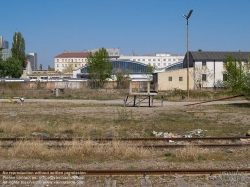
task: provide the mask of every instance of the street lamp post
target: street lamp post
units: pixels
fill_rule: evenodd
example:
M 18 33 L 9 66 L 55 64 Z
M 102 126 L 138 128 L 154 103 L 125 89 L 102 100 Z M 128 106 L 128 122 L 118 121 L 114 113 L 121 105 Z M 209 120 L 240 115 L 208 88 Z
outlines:
M 189 56 L 188 41 L 188 20 L 190 17 L 193 11 L 194 10 L 190 10 L 189 14 L 187 16 L 183 14 L 182 15 L 187 21 L 186 35 L 187 41 L 187 96 L 189 99 Z

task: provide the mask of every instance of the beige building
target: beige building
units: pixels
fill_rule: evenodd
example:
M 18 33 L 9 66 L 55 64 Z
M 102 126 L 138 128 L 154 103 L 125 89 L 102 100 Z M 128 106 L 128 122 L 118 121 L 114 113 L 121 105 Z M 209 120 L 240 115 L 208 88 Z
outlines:
M 187 90 L 187 69 L 176 69 L 178 70 L 173 70 L 164 72 L 160 72 L 154 75 L 156 75 L 157 76 L 155 81 L 158 83 L 158 89 L 159 91 L 168 90 L 178 89 Z M 189 76 L 189 88 L 192 88 L 193 90 L 194 84 L 193 77 L 191 76 Z
M 88 57 L 90 53 L 88 52 L 64 52 L 64 53 L 57 55 L 54 59 L 55 66 L 55 71 L 60 72 L 65 72 L 69 71 L 72 75 L 73 70 L 79 69 L 80 67 L 85 66 L 87 61 L 87 57 Z

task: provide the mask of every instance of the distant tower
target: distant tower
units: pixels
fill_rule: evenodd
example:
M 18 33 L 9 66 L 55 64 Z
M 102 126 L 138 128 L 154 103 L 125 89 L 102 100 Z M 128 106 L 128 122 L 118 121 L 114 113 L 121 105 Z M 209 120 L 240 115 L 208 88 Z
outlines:
M 37 53 L 30 53 L 28 54 L 30 61 L 30 65 L 32 70 L 35 71 L 37 70 Z

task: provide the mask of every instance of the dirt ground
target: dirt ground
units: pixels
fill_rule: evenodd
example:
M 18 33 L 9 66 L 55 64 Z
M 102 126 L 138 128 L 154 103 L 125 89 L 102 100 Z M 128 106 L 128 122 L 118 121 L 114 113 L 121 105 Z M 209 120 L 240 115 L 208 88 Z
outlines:
M 40 100 L 26 99 L 22 106 L 18 99 L 11 101 L 7 99 L 0 101 L 0 137 L 34 137 L 34 132 L 39 133 L 45 133 L 44 135 L 51 137 L 61 137 L 105 138 L 109 137 L 122 138 L 149 137 L 162 136 L 152 133 L 157 132 L 167 133 L 177 137 L 186 135 L 197 129 L 201 129 L 201 133 L 196 136 L 245 136 L 247 131 L 250 130 L 249 122 L 250 105 L 248 101 L 224 101 L 191 106 L 184 106 L 193 102 L 171 102 L 165 101 L 162 108 L 159 102 L 155 102 L 155 107 L 129 107 L 123 108 L 123 100 L 98 101 L 84 100 Z M 5 149 L 1 151 L 0 162 L 0 169 L 110 169 L 168 169 L 173 168 L 177 169 L 184 168 L 250 168 L 250 149 L 248 148 L 227 148 L 205 149 L 199 150 L 198 157 L 193 159 L 182 160 L 177 156 L 181 149 L 171 149 L 151 150 L 151 155 L 144 158 L 139 157 L 127 158 L 126 159 L 117 157 L 113 158 L 101 157 L 94 158 L 90 155 L 86 155 L 84 159 L 79 159 L 78 156 L 71 156 L 65 159 L 53 157 L 46 157 L 23 155 L 8 156 L 9 149 Z M 229 142 L 227 143 L 243 143 L 242 142 Z

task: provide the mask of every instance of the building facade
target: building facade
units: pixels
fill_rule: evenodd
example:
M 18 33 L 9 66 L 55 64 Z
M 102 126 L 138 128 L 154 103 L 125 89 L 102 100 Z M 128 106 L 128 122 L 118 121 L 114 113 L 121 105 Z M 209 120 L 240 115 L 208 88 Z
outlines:
M 222 87 L 223 85 L 223 77 L 224 79 L 223 73 L 226 69 L 225 68 L 226 59 L 230 56 L 231 56 L 239 61 L 241 61 L 242 66 L 246 66 L 248 61 L 250 57 L 250 52 L 216 52 L 197 51 L 193 51 L 189 52 L 189 63 L 188 62 L 186 53 L 183 63 L 183 68 L 187 68 L 188 64 L 189 64 L 189 66 L 190 74 L 189 72 L 190 77 L 193 77 L 194 85 L 193 89 L 203 88 L 207 88 Z M 192 89 L 192 87 L 189 88 Z
M 120 49 L 118 48 L 105 48 L 108 53 L 109 57 L 112 58 L 119 58 L 120 56 Z M 94 53 L 100 49 L 93 49 L 91 50 L 89 51 L 93 53 Z
M 4 40 L 2 36 L 0 36 L 0 48 L 7 49 L 9 49 L 9 42 Z
M 148 79 L 150 75 L 148 75 L 148 70 L 145 64 L 137 62 L 124 59 L 110 59 L 110 62 L 113 66 L 112 74 L 115 76 L 118 73 L 116 72 L 120 72 L 124 74 L 124 75 L 128 75 L 130 78 L 143 79 L 147 80 Z M 88 76 L 88 66 L 84 66 L 74 71 L 73 72 L 73 78 L 84 78 L 87 74 Z
M 89 56 L 90 52 L 63 52 L 63 53 L 56 56 L 55 57 L 54 59 L 55 71 L 60 72 L 65 72 L 69 70 L 70 69 L 72 69 L 71 74 L 72 72 L 72 71 L 80 68 L 86 65 L 88 56 Z
M 152 66 L 156 67 L 156 69 L 162 69 L 166 67 L 176 63 L 179 62 L 183 62 L 184 57 L 183 55 L 171 54 L 167 52 L 168 53 L 157 53 L 154 55 L 146 55 L 138 56 L 134 54 L 131 56 L 122 55 L 118 58 L 121 59 L 130 59 L 128 60 L 139 62 L 148 65 L 148 64 Z
M 26 56 L 29 58 L 30 66 L 33 71 L 36 71 L 38 69 L 37 64 L 37 53 L 30 53 Z

